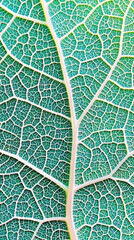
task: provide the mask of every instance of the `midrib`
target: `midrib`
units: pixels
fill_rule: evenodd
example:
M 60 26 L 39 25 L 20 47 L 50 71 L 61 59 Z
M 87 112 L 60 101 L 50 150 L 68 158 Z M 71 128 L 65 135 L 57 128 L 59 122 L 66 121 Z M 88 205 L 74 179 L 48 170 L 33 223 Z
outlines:
M 73 216 L 73 200 L 74 196 L 75 176 L 75 165 L 76 161 L 77 143 L 78 131 L 76 118 L 75 115 L 75 110 L 74 106 L 72 93 L 70 84 L 64 61 L 62 50 L 60 44 L 60 40 L 57 36 L 52 25 L 51 20 L 49 16 L 48 4 L 44 1 L 46 0 L 41 0 L 41 2 L 44 12 L 46 18 L 46 22 L 50 30 L 56 45 L 60 60 L 60 62 L 63 74 L 65 86 L 66 86 L 68 97 L 70 108 L 71 114 L 72 134 L 72 151 L 70 165 L 70 172 L 69 185 L 67 189 L 67 196 L 66 213 L 66 217 L 68 229 L 70 236 L 71 240 L 77 240 L 77 237 L 74 225 Z

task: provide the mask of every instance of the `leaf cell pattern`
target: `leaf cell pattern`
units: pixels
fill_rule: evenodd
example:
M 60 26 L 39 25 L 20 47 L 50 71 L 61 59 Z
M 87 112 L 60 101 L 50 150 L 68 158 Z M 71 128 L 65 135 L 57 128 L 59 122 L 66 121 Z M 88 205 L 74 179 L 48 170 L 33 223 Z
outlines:
M 130 0 L 88 0 L 40 0 L 27 0 L 23 1 L 17 0 L 0 0 L 0 240 L 7 240 L 130 240 L 134 240 L 134 1 Z

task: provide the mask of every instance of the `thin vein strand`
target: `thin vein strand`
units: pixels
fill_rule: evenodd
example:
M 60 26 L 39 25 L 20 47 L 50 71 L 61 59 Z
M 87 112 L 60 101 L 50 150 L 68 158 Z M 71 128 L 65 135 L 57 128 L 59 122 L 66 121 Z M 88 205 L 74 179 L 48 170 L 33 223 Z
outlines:
M 94 184 L 98 182 L 100 182 L 106 180 L 110 178 L 112 178 L 113 175 L 120 167 L 128 158 L 134 155 L 134 151 L 133 151 L 129 153 L 125 156 L 125 159 L 124 157 L 115 168 L 110 174 L 100 178 L 92 180 L 90 180 L 86 182 L 84 182 L 84 183 L 77 186 L 76 186 L 74 191 L 76 192 L 77 191 L 92 184 Z
M 123 39 L 124 30 L 125 22 L 126 17 L 132 2 L 130 2 L 126 11 L 124 15 L 122 26 L 122 28 L 120 40 L 120 49 L 118 54 L 118 58 L 117 56 L 116 60 L 111 68 L 111 69 L 108 75 L 103 83 L 93 98 L 89 104 L 83 112 L 78 121 L 78 128 L 80 124 L 86 114 L 94 103 L 95 101 L 98 97 L 106 84 L 110 79 L 113 72 L 113 71 L 117 65 L 118 62 L 121 56 L 122 51 Z
M 46 173 L 42 170 L 38 168 L 32 164 L 27 161 L 26 161 L 19 156 L 8 152 L 4 150 L 0 150 L 0 153 L 8 156 L 14 158 L 19 161 L 25 165 L 29 167 L 33 170 L 40 174 L 44 177 L 48 179 L 56 184 L 64 190 L 67 191 L 67 186 L 66 186 L 62 183 L 50 175 Z
M 9 13 L 13 15 L 15 17 L 13 18 L 18 17 L 19 17 L 23 19 L 35 22 L 35 23 L 44 24 L 46 25 L 46 22 L 44 21 L 39 20 L 31 17 L 30 16 L 26 16 L 18 13 L 13 12 L 13 11 L 2 4 L 0 2 L 0 7 L 7 11 Z

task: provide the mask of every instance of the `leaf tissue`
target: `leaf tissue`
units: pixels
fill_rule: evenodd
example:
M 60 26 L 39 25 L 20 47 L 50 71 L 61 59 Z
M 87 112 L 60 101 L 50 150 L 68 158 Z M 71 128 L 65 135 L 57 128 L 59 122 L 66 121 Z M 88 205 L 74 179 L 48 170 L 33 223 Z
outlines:
M 0 0 L 0 240 L 130 240 L 134 240 L 134 1 L 129 0 L 19 0 Z

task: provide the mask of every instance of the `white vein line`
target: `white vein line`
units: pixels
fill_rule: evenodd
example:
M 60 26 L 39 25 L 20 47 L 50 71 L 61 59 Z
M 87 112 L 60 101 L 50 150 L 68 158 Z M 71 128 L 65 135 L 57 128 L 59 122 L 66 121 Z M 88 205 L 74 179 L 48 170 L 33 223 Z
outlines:
M 99 98 L 95 99 L 98 100 L 102 102 L 106 103 L 113 106 L 114 107 L 116 107 L 120 109 L 126 110 L 127 112 L 134 113 L 134 112 L 130 110 L 131 108 L 131 104 L 129 108 L 123 107 L 112 102 L 113 101 L 110 102 L 102 98 L 97 97 Z M 117 96 L 116 95 L 116 97 L 117 97 Z
M 27 118 L 31 110 L 31 107 L 33 106 L 30 106 L 28 111 L 25 117 L 22 122 L 22 125 L 20 133 L 20 139 L 19 148 L 18 146 L 17 154 L 19 154 L 21 147 L 21 146 L 23 139 L 23 133 L 24 135 L 23 131 L 25 126 L 24 122 L 25 124 L 25 121 Z M 14 116 L 14 111 L 12 115 L 11 118 Z M 18 103 L 18 101 L 16 101 L 16 104 L 14 104 L 17 105 Z M 15 106 L 14 109 L 15 112 L 16 107 L 17 106 Z
M 46 18 L 46 20 L 51 32 L 56 44 L 57 49 L 59 54 L 60 61 L 64 76 L 64 80 L 67 90 L 70 107 L 71 112 L 72 128 L 73 141 L 72 144 L 72 153 L 70 165 L 70 174 L 69 185 L 67 193 L 67 199 L 66 212 L 67 224 L 69 231 L 71 240 L 77 240 L 77 237 L 74 225 L 73 216 L 73 202 L 74 194 L 75 174 L 75 166 L 77 147 L 77 130 L 75 113 L 73 100 L 71 87 L 69 81 L 68 75 L 66 69 L 64 61 L 63 54 L 60 44 L 60 41 L 57 36 L 52 25 L 49 15 L 49 12 L 47 3 L 43 0 L 41 0 L 41 1 L 44 11 Z
M 66 219 L 61 217 L 62 218 L 58 217 L 60 218 L 56 217 L 58 218 L 48 218 L 44 221 L 40 221 L 34 233 L 32 238 L 30 239 L 33 240 L 34 240 L 37 234 L 39 229 L 42 224 L 43 223 L 47 222 L 50 221 L 48 222 L 53 221 L 57 221 L 55 220 L 60 221 L 66 221 Z
M 131 55 L 127 54 L 129 55 L 122 54 L 122 58 L 128 58 L 126 57 L 130 58 L 134 58 L 134 55 Z M 124 33 L 126 33 L 125 31 Z
M 124 141 L 126 147 L 127 153 L 128 154 L 129 153 L 129 149 L 126 136 L 125 134 L 125 130 L 123 129 L 122 128 L 123 133 Z M 129 116 L 129 113 L 128 114 Z M 127 115 L 127 117 L 128 117 L 128 116 Z
M 122 200 L 124 208 L 125 216 L 125 217 L 123 220 L 122 227 L 124 224 L 125 219 L 126 217 L 128 219 L 132 226 L 134 226 L 133 222 L 130 216 L 131 216 L 128 210 L 127 209 L 127 202 L 126 204 L 125 199 L 123 195 L 123 190 L 122 190 L 120 185 L 119 184 L 118 180 L 117 179 L 116 184 L 118 187 L 120 191 L 120 196 Z M 123 232 L 124 231 L 120 231 L 121 233 L 121 237 L 120 235 L 121 238 L 120 239 L 122 240 Z M 130 182 L 129 185 L 130 185 L 133 187 L 133 184 L 132 186 Z M 130 186 L 129 187 L 130 190 Z
M 124 182 L 128 184 L 133 187 L 134 187 L 134 184 L 132 183 L 127 179 L 123 179 L 116 177 L 111 177 L 112 180 L 117 181 Z
M 129 119 L 130 113 L 134 114 L 134 112 L 128 112 L 127 116 L 126 121 L 123 128 L 124 140 L 126 145 L 127 151 L 129 151 L 129 147 L 127 141 L 127 136 L 125 135 L 126 127 L 127 124 Z M 132 108 L 134 102 L 134 98 L 131 104 L 130 109 Z
M 50 4 L 53 3 L 54 0 L 51 0 L 45 3 L 48 5 Z
M 24 15 L 17 13 L 13 12 L 13 11 L 2 4 L 0 2 L 0 7 L 7 11 L 7 12 L 11 14 L 15 17 L 19 17 L 25 20 L 29 20 L 35 22 L 35 23 L 44 24 L 46 25 L 46 22 L 44 21 L 39 20 L 31 17 L 29 16 Z
M 55 77 L 50 75 L 45 72 L 35 68 L 30 65 L 27 64 L 23 62 L 14 56 L 11 52 L 7 47 L 2 38 L 0 38 L 0 40 L 5 48 L 9 56 L 13 58 L 14 60 L 18 62 L 25 67 L 26 67 L 33 70 L 34 71 L 40 73 L 42 75 L 49 77 L 49 78 L 61 83 L 64 84 L 64 81 L 57 78 L 55 78 Z M 5 29 L 7 29 L 10 25 L 8 25 L 8 27 L 4 29 L 5 31 L 3 32 L 7 31 Z M 11 25 L 11 22 L 13 22 L 14 19 L 11 20 L 13 21 L 10 21 L 10 23 Z
M 92 9 L 88 15 L 87 15 L 83 21 L 78 24 L 75 24 L 77 25 L 73 28 L 67 33 L 62 37 L 60 39 L 61 41 L 71 33 L 78 27 L 86 22 L 86 21 L 91 15 L 98 7 L 103 5 L 105 3 L 111 2 L 109 1 L 111 0 L 107 1 L 107 0 L 100 3 L 94 7 Z
M 124 87 L 119 84 L 120 83 L 113 81 L 115 80 L 110 79 L 110 83 L 111 82 L 115 85 L 122 90 L 130 90 L 128 91 L 134 90 L 134 87 Z
M 101 131 L 103 134 L 104 131 L 109 132 L 110 132 L 110 134 L 115 131 L 122 131 L 123 133 L 123 129 L 121 128 L 115 128 L 113 129 L 109 130 L 111 129 L 104 129 L 91 132 L 88 136 L 85 137 L 80 139 L 79 141 L 78 139 L 78 144 L 80 144 L 85 140 L 93 136 L 92 135 L 92 134 L 99 133 L 100 136 Z
M 19 156 L 8 152 L 4 150 L 1 150 L 0 148 L 0 153 L 3 154 L 4 154 L 10 157 L 14 158 L 19 161 L 25 165 L 29 167 L 33 170 L 40 174 L 44 177 L 48 179 L 53 182 L 66 191 L 67 191 L 67 187 L 62 183 L 61 182 L 50 175 L 46 173 L 42 170 L 33 165 L 27 161 L 26 161 Z
M 0 33 L 0 38 L 3 34 L 6 30 L 7 30 L 14 20 L 15 18 L 15 16 L 13 16 L 9 22 L 8 22 L 6 26 Z M 1 60 L 2 60 L 2 59 L 1 58 Z
M 32 240 L 34 240 L 36 236 L 41 225 L 41 222 L 40 222 L 37 227 L 31 239 Z
M 129 153 L 128 153 L 125 158 L 121 159 L 123 160 L 119 162 L 119 163 L 111 173 L 110 176 L 111 174 L 111 178 L 112 176 L 121 166 L 128 158 L 134 155 L 134 151 L 133 151 Z
M 109 80 L 110 80 L 112 73 L 115 68 L 116 67 L 119 60 L 121 56 L 123 41 L 124 28 L 125 24 L 125 19 L 126 17 L 132 2 L 131 0 L 126 11 L 124 15 L 122 26 L 122 29 L 120 39 L 120 47 L 119 51 L 118 56 L 111 69 L 107 77 L 97 92 L 93 98 L 90 103 L 87 107 L 83 112 L 78 121 L 78 126 L 79 126 L 81 122 L 84 117 L 95 101 L 98 97 L 104 87 L 108 81 Z
M 64 115 L 61 113 L 56 112 L 52 110 L 50 110 L 34 103 L 34 102 L 29 101 L 29 100 L 14 96 L 13 97 L 9 97 L 11 98 L 5 100 L 0 103 L 0 105 L 6 103 L 11 100 L 14 99 L 20 101 L 25 102 L 31 105 L 32 106 L 39 108 L 40 110 L 48 112 L 57 116 L 63 117 L 64 118 L 70 121 L 72 119 L 70 118 L 65 115 Z
M 134 73 L 132 69 L 133 68 L 134 70 L 134 62 L 133 60 L 133 64 L 131 68 L 132 80 L 132 87 L 134 90 Z
M 130 181 L 133 176 L 134 178 L 134 172 L 128 177 L 130 178 L 126 178 Z M 130 168 L 133 168 L 133 166 L 130 166 Z
M 30 189 L 30 191 L 31 191 L 35 201 L 43 217 L 43 221 L 45 218 L 45 216 L 43 211 L 42 208 L 37 200 L 35 195 L 33 189 Z
M 25 188 L 23 188 L 22 192 L 20 194 L 15 203 L 14 215 L 16 218 L 17 209 L 18 203 L 23 194 L 24 194 Z M 9 176 L 10 176 L 10 175 L 9 174 Z M 21 180 L 21 182 L 22 182 L 22 181 Z M 24 185 L 23 184 L 23 186 L 24 186 Z M 8 198 L 8 197 L 7 196 L 7 198 Z
M 0 225 L 1 226 L 8 223 L 13 220 L 17 219 L 18 220 L 24 220 L 38 222 L 42 224 L 46 222 L 53 221 L 66 221 L 66 218 L 62 217 L 57 217 L 45 218 L 44 220 L 34 219 L 36 218 L 22 217 L 17 216 L 13 217 L 6 221 L 1 224 Z
M 66 218 L 64 217 L 54 217 L 46 218 L 42 220 L 30 217 L 22 217 L 16 216 L 11 219 L 25 220 L 37 221 L 41 223 L 42 224 L 46 222 L 53 221 L 66 221 Z
M 127 31 L 123 31 L 126 33 L 134 33 L 134 32 L 133 28 L 132 30 L 128 31 L 130 30 Z M 128 26 L 127 24 L 126 26 Z M 131 22 L 130 21 L 130 23 L 131 23 Z
M 83 188 L 92 184 L 94 184 L 98 182 L 103 181 L 107 179 L 112 178 L 113 175 L 120 167 L 128 158 L 134 155 L 134 151 L 133 151 L 129 153 L 119 162 L 119 163 L 110 174 L 100 178 L 94 180 L 90 180 L 86 182 L 75 187 L 75 192 L 78 191 L 78 190 Z

